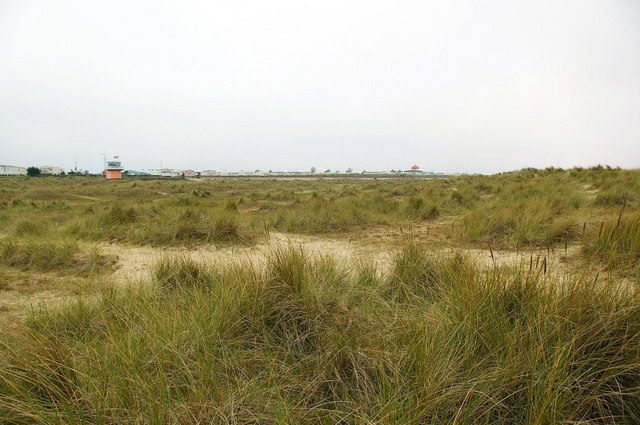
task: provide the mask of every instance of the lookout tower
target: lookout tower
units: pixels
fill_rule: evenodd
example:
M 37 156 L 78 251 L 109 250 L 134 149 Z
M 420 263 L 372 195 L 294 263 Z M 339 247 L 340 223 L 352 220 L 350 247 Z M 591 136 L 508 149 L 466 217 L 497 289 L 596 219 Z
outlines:
M 106 179 L 121 179 L 121 174 L 122 170 L 121 163 L 118 156 L 114 156 L 113 159 L 106 161 L 105 171 L 105 175 Z

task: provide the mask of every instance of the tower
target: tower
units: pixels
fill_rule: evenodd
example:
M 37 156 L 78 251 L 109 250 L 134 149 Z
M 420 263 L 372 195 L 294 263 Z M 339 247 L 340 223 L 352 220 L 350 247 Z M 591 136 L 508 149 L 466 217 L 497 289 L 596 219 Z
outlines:
M 119 161 L 119 156 L 114 156 L 112 160 L 106 161 L 105 174 L 106 179 L 121 179 L 121 173 L 122 169 L 120 159 Z

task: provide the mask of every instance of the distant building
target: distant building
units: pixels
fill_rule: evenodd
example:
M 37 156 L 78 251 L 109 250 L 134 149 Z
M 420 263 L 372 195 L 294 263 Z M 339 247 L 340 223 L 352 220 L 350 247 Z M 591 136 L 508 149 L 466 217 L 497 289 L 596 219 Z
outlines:
M 177 171 L 173 169 L 165 168 L 158 170 L 160 171 L 160 175 L 164 177 L 176 177 L 180 176 L 180 173 Z
M 114 156 L 113 159 L 106 162 L 105 175 L 106 179 L 121 179 L 121 173 L 123 169 L 121 165 L 121 161 L 120 161 L 118 156 Z
M 61 167 L 52 166 L 46 165 L 44 165 L 39 167 L 41 174 L 58 175 L 60 175 L 64 173 L 64 169 Z
M 405 173 L 412 174 L 424 174 L 420 170 L 418 166 L 414 164 L 411 168 L 412 169 L 404 171 Z
M 205 170 L 200 172 L 200 176 L 210 177 L 211 176 L 217 176 L 221 174 L 217 171 L 213 170 Z
M 26 175 L 26 168 L 24 167 L 15 166 L 7 165 L 0 165 L 0 176 L 17 176 Z
M 149 174 L 154 176 L 169 177 L 178 177 L 182 176 L 182 173 L 183 172 L 168 168 L 162 168 L 160 169 L 155 169 L 149 170 Z
M 185 170 L 182 170 L 181 173 L 183 176 L 188 177 L 194 177 L 198 174 L 193 170 L 189 169 Z

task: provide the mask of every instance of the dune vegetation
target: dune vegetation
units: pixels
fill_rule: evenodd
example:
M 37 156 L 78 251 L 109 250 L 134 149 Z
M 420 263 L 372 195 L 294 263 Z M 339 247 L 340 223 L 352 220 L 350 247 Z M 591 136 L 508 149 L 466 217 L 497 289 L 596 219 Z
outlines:
M 0 302 L 11 294 L 34 294 L 42 286 L 59 295 L 57 302 L 33 303 L 23 309 L 0 308 L 0 423 L 83 424 L 163 423 L 282 424 L 640 424 L 640 171 L 596 167 L 588 169 L 529 169 L 490 176 L 462 176 L 443 179 L 296 179 L 124 180 L 115 182 L 86 177 L 0 178 Z M 335 241 L 387 252 L 376 261 L 311 250 L 302 243 L 267 243 L 274 233 Z M 155 254 L 147 271 L 135 280 L 117 274 L 127 250 L 147 249 Z M 239 249 L 257 253 L 251 258 L 232 255 Z M 213 252 L 210 258 L 192 253 Z M 514 261 L 496 261 L 501 255 Z

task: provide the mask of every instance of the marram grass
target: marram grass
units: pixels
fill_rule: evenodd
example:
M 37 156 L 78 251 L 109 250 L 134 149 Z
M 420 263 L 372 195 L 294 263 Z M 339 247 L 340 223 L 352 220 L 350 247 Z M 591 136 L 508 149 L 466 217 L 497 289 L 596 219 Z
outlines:
M 96 301 L 78 300 L 58 309 L 35 310 L 25 324 L 2 334 L 0 372 L 0 420 L 4 423 L 79 423 L 102 424 L 142 423 L 289 424 L 633 424 L 640 423 L 640 295 L 637 288 L 583 278 L 559 280 L 539 270 L 481 267 L 462 254 L 439 255 L 411 242 L 398 252 L 384 272 L 363 264 L 339 263 L 329 257 L 312 256 L 297 246 L 276 247 L 264 264 L 242 263 L 219 265 L 196 262 L 185 257 L 164 257 L 157 262 L 151 282 L 124 290 L 106 289 Z

